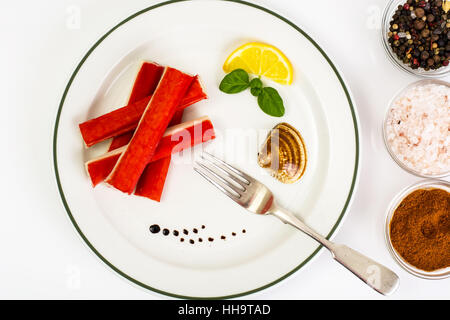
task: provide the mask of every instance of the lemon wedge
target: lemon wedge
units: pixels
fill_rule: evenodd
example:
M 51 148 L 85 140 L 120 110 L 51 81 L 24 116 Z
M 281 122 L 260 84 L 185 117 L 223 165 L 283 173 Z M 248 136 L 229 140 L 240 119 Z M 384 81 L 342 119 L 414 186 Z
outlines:
M 265 77 L 281 84 L 291 84 L 293 80 L 293 68 L 287 57 L 277 48 L 268 44 L 256 42 L 250 42 L 239 47 L 230 54 L 223 65 L 223 70 L 228 73 L 239 68 L 243 69 L 249 73 Z

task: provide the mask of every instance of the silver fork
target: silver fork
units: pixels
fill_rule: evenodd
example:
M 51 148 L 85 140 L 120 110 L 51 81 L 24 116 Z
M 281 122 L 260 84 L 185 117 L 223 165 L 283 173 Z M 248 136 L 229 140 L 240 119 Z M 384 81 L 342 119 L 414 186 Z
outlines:
M 293 214 L 282 207 L 278 206 L 271 191 L 264 185 L 252 177 L 210 154 L 203 151 L 202 157 L 202 162 L 196 161 L 195 171 L 237 203 L 251 212 L 262 215 L 270 214 L 278 218 L 285 223 L 294 227 L 308 235 L 317 241 L 331 252 L 334 259 L 340 263 L 371 287 L 378 292 L 385 295 L 389 295 L 395 291 L 399 284 L 399 278 L 393 271 L 358 252 L 344 245 L 331 242 L 308 226 Z

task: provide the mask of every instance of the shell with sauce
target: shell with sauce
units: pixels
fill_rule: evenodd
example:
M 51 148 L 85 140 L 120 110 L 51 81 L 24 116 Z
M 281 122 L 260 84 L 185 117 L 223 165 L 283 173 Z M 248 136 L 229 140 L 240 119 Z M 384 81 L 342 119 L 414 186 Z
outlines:
M 258 164 L 269 171 L 271 175 L 283 183 L 291 184 L 299 180 L 305 172 L 307 161 L 307 154 L 305 145 L 301 134 L 293 127 L 287 123 L 279 123 L 270 131 L 263 144 L 258 155 Z

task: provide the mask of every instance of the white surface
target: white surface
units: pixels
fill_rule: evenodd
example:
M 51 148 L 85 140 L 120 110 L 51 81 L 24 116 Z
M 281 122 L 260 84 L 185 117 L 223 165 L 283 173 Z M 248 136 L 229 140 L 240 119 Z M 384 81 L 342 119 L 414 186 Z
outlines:
M 6 139 L 7 151 L 0 160 L 3 166 L 1 191 L 2 197 L 2 221 L 0 225 L 0 241 L 2 245 L 2 261 L 0 265 L 0 298 L 126 298 L 149 299 L 162 297 L 135 287 L 109 270 L 83 245 L 67 217 L 58 195 L 52 165 L 52 134 L 56 111 L 65 85 L 79 60 L 98 38 L 117 23 L 131 14 L 155 2 L 142 0 L 125 3 L 121 1 L 44 1 L 1 5 L 2 21 L 1 35 L 8 46 L 1 51 L 1 94 L 3 98 L 0 132 Z M 372 1 L 370 5 L 356 0 L 341 2 L 331 0 L 315 1 L 266 0 L 256 2 L 274 10 L 301 26 L 333 57 L 352 90 L 359 113 L 361 123 L 362 157 L 360 183 L 352 209 L 335 239 L 367 254 L 390 267 L 399 274 L 401 281 L 400 288 L 391 298 L 450 298 L 448 287 L 450 280 L 429 281 L 416 278 L 401 269 L 390 256 L 384 242 L 383 225 L 386 208 L 392 198 L 401 188 L 420 179 L 405 172 L 394 163 L 385 150 L 381 136 L 381 123 L 387 103 L 396 91 L 416 78 L 400 72 L 387 59 L 380 42 L 379 21 L 385 1 Z M 356 298 L 374 299 L 382 298 L 332 260 L 325 251 L 309 266 L 276 286 L 247 297 L 258 299 Z M 79 11 L 81 20 L 78 26 L 75 19 Z
M 356 163 L 356 134 L 351 109 L 343 87 L 331 66 L 312 43 L 290 26 L 272 15 L 245 5 L 222 1 L 179 2 L 149 11 L 130 21 L 106 38 L 86 60 L 73 82 L 62 109 L 58 130 L 58 170 L 67 203 L 78 225 L 93 247 L 118 269 L 140 282 L 162 291 L 190 297 L 215 297 L 235 295 L 254 290 L 276 281 L 306 261 L 318 247 L 318 242 L 271 217 L 263 217 L 248 213 L 218 191 L 192 170 L 193 155 L 189 152 L 173 158 L 160 204 L 141 197 L 129 197 L 103 184 L 93 190 L 82 163 L 105 145 L 84 149 L 77 124 L 92 117 L 106 113 L 116 106 L 124 104 L 142 59 L 152 60 L 200 75 L 209 98 L 187 109 L 182 117 L 184 121 L 208 114 L 214 124 L 217 137 L 213 142 L 195 148 L 198 154 L 203 147 L 241 168 L 270 188 L 279 204 L 292 210 L 319 233 L 327 235 L 338 222 L 351 193 Z M 249 94 L 225 95 L 217 88 L 224 74 L 221 67 L 226 55 L 249 39 L 264 40 L 282 49 L 298 71 L 291 86 L 273 84 L 284 98 L 287 113 L 281 118 L 269 117 L 257 107 L 254 97 Z M 300 182 L 290 185 L 281 184 L 258 166 L 256 156 L 268 130 L 280 122 L 288 122 L 301 131 L 308 149 L 308 165 Z M 155 223 L 173 230 L 198 228 L 200 233 L 194 237 L 190 234 L 182 244 L 178 238 L 149 234 L 148 227 Z M 215 237 L 216 242 L 191 245 L 188 239 Z M 227 24 L 230 14 L 238 21 L 232 28 Z M 228 236 L 226 241 L 219 240 L 222 234 Z M 251 26 L 241 22 L 251 20 Z M 206 230 L 199 228 L 204 223 Z M 231 237 L 233 231 L 239 234 Z

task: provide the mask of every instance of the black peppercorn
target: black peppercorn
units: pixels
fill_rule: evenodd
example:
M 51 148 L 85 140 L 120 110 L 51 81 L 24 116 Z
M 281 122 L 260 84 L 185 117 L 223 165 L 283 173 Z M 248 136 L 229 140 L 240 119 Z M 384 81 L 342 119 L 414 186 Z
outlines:
M 420 56 L 421 59 L 423 60 L 427 60 L 429 57 L 430 56 L 428 52 L 427 51 L 423 51 Z

